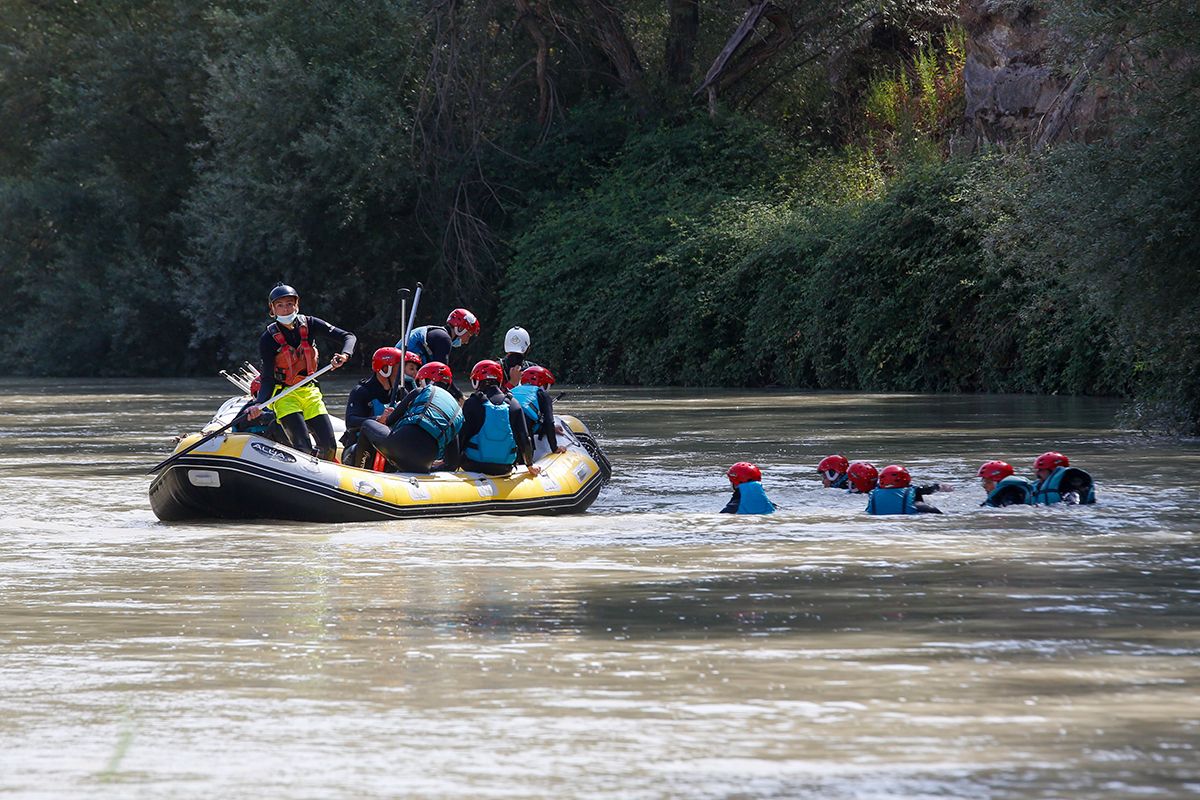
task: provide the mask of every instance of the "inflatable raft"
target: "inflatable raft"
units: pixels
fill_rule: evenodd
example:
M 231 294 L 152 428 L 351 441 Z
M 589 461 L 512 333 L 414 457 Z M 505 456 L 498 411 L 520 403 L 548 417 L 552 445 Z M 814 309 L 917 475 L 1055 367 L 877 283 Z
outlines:
M 149 488 L 150 505 L 159 520 L 271 518 L 328 523 L 460 516 L 476 514 L 559 514 L 583 512 L 590 506 L 611 474 L 609 463 L 584 424 L 574 417 L 560 415 L 560 444 L 568 448 L 564 454 L 549 453 L 544 442 L 537 463 L 543 472 L 534 478 L 522 467 L 505 477 L 457 471 L 428 474 L 384 473 L 354 468 L 319 459 L 254 434 L 230 434 L 218 436 L 163 468 Z M 201 439 L 199 433 L 179 441 L 176 453 Z

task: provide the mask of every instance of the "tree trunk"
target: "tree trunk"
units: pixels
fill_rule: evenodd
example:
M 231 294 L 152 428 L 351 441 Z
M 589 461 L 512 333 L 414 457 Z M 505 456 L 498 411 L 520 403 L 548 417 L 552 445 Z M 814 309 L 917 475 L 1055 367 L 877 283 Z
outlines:
M 606 0 L 584 0 L 584 5 L 591 17 L 591 28 L 589 32 L 613 67 L 625 91 L 635 102 L 641 114 L 648 112 L 650 106 L 649 97 L 644 84 L 644 71 L 633 46 L 626 33 L 621 15 L 617 8 Z
M 694 54 L 699 32 L 700 17 L 699 0 L 667 0 L 668 18 L 668 28 L 666 38 L 665 63 L 668 80 L 675 85 L 686 85 L 690 83 L 693 70 Z
M 535 60 L 535 70 L 538 93 L 538 124 L 544 128 L 548 121 L 550 108 L 550 90 L 547 69 L 549 46 L 548 39 L 542 26 L 542 17 L 528 0 L 515 0 L 520 22 L 535 43 L 537 50 Z

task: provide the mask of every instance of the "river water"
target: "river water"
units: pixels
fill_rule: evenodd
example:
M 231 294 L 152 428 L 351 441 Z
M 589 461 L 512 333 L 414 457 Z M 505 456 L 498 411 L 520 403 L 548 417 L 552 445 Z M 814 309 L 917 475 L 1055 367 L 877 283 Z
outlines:
M 217 381 L 46 383 L 5 380 L 0 392 L 0 796 L 28 798 L 1064 798 L 1188 797 L 1200 795 L 1199 443 L 1150 440 L 1114 429 L 1115 402 L 1089 399 L 600 389 L 570 392 L 559 407 L 590 424 L 613 461 L 615 477 L 587 515 L 327 525 L 270 522 L 161 524 L 148 509 L 146 469 L 169 453 L 168 435 L 198 428 L 228 394 Z M 1046 449 L 1060 449 L 1097 478 L 1100 504 L 1086 508 L 984 510 L 975 470 L 981 461 L 1000 457 L 1023 468 Z M 958 491 L 931 496 L 945 515 L 871 519 L 861 498 L 819 488 L 813 469 L 820 456 L 835 452 L 909 467 L 918 483 L 950 482 Z M 723 470 L 742 458 L 757 461 L 781 513 L 758 519 L 717 514 L 729 495 Z M 332 408 L 350 387 L 337 383 L 326 390 Z

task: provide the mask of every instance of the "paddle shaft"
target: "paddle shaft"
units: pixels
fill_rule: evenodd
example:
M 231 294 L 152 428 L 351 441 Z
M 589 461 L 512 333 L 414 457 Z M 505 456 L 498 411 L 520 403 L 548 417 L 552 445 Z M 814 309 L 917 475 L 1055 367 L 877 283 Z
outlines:
M 174 454 L 150 469 L 147 474 L 153 474 L 172 462 L 193 451 L 197 448 L 221 434 L 246 417 L 250 409 L 246 409 L 238 415 L 231 421 L 217 430 L 205 436 L 201 440 Z M 260 404 L 250 407 L 262 409 L 269 407 L 333 368 L 332 363 L 323 368 Z
M 400 350 L 402 355 L 397 374 L 393 375 L 393 382 L 389 396 L 389 405 L 394 406 L 398 395 L 399 389 L 403 385 L 407 361 L 407 347 L 408 331 L 406 327 L 407 313 L 407 299 L 410 291 L 406 288 L 400 290 L 401 300 L 401 314 L 400 318 L 402 327 L 400 342 Z M 416 298 L 414 302 L 414 314 L 416 305 Z M 417 299 L 419 299 L 419 290 L 418 288 Z

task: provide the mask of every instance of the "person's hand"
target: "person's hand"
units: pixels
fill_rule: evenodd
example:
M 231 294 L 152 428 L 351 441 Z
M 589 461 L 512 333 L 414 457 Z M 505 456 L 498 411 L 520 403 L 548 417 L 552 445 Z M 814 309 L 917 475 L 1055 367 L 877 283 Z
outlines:
M 343 365 L 349 360 L 349 356 L 344 353 L 337 353 L 332 357 L 330 362 L 334 369 L 340 368 Z
M 375 419 L 379 422 L 386 425 L 394 409 L 393 407 L 388 407 Z
M 531 465 L 527 467 L 529 475 L 535 477 L 540 474 L 541 468 L 536 465 Z
M 567 452 L 567 447 L 560 445 L 555 451 L 556 454 L 563 454 Z
M 954 492 L 954 486 L 950 484 L 942 483 L 937 483 L 937 490 L 940 492 Z
M 246 413 L 247 420 L 255 420 L 263 414 L 263 409 L 256 404 L 251 406 Z

